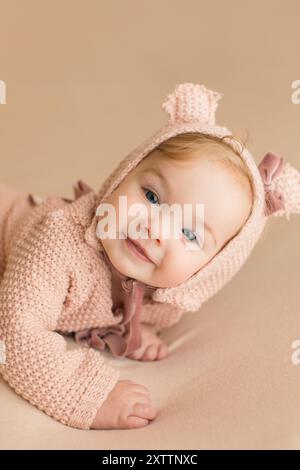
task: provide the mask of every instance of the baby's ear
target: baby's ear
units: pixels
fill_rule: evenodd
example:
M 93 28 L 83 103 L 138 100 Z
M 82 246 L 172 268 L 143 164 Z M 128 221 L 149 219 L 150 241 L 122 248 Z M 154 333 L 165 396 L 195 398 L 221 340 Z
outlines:
M 93 189 L 86 183 L 82 180 L 77 180 L 77 181 L 73 186 L 74 195 L 75 199 L 77 199 L 91 191 L 93 191 Z

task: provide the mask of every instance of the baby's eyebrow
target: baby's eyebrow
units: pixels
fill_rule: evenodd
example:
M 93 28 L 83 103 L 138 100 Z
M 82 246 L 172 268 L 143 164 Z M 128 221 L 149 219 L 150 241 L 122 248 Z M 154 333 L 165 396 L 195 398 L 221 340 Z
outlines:
M 164 184 L 165 184 L 167 192 L 170 193 L 171 193 L 171 189 L 170 184 L 166 176 L 159 168 L 156 168 L 152 167 L 154 168 L 149 168 L 145 169 L 142 173 L 145 173 L 150 172 L 154 174 L 159 177 Z

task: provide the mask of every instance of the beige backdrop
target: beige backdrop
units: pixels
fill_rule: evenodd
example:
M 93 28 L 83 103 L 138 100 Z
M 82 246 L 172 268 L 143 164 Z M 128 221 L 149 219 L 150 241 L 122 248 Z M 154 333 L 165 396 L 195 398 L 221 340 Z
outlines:
M 96 190 L 121 159 L 165 122 L 165 114 L 160 105 L 178 82 L 199 82 L 223 94 L 217 113 L 217 121 L 242 136 L 249 132 L 248 146 L 258 163 L 268 149 L 278 153 L 300 169 L 299 132 L 300 106 L 291 102 L 292 82 L 300 79 L 299 60 L 300 35 L 299 30 L 300 3 L 296 1 L 248 1 L 110 0 L 0 0 L 0 79 L 6 82 L 6 105 L 0 105 L 0 182 L 43 195 L 53 193 L 71 197 L 73 182 L 82 177 Z M 291 342 L 300 337 L 299 248 L 300 221 L 296 215 L 289 221 L 274 219 L 241 273 L 196 315 L 184 319 L 182 323 L 164 333 L 173 353 L 168 362 L 142 365 L 128 360 L 117 363 L 126 377 L 132 377 L 148 385 L 162 411 L 158 419 L 142 430 L 102 432 L 98 431 L 84 432 L 68 428 L 52 420 L 17 396 L 1 380 L 0 385 L 0 448 L 7 448 L 191 448 L 300 448 L 300 368 L 291 363 Z M 191 368 L 184 376 L 187 362 Z

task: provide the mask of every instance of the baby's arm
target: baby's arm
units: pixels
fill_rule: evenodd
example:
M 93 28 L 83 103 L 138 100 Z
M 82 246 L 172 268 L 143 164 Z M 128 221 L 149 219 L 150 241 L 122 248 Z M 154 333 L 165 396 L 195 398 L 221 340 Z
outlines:
M 62 223 L 60 211 L 55 211 L 43 217 L 31 227 L 27 234 L 17 240 L 9 255 L 6 268 L 0 287 L 0 338 L 5 342 L 6 354 L 6 362 L 0 365 L 0 372 L 4 378 L 17 393 L 50 416 L 67 425 L 84 429 L 89 429 L 98 410 L 118 381 L 120 373 L 105 361 L 100 352 L 93 349 L 79 348 L 75 350 L 66 351 L 66 341 L 61 335 L 54 331 L 69 287 L 69 269 L 71 257 L 71 238 L 70 227 Z

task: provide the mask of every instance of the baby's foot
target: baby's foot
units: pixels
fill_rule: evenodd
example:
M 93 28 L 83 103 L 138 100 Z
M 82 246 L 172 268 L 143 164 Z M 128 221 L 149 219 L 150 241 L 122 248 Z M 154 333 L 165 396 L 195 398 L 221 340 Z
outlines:
M 169 353 L 167 345 L 154 333 L 155 328 L 150 325 L 140 324 L 141 329 L 142 343 L 140 347 L 126 357 L 137 360 L 148 361 L 159 360 L 165 358 Z

